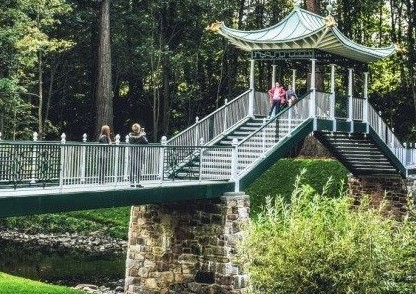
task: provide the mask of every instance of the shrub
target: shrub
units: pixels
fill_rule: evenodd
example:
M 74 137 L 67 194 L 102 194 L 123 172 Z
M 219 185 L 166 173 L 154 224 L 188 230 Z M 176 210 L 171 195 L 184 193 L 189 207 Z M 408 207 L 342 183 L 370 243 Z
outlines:
M 249 291 L 253 293 L 327 293 L 415 293 L 415 277 L 414 270 L 416 251 L 414 236 L 415 224 L 408 217 L 401 223 L 382 214 L 382 208 L 376 209 L 371 207 L 367 198 L 363 197 L 362 205 L 352 210 L 352 200 L 343 193 L 338 197 L 328 197 L 328 188 L 333 184 L 331 179 L 320 194 L 307 184 L 301 184 L 299 175 L 289 202 L 279 195 L 273 200 L 267 196 L 267 204 L 257 217 L 252 219 L 244 230 L 244 236 L 238 250 L 238 259 L 242 263 L 250 278 L 251 287 Z

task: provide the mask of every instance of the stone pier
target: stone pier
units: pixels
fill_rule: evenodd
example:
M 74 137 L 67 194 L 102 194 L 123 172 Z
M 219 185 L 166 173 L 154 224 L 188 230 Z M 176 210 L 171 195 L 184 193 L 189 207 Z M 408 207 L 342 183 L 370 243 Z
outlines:
M 241 266 L 234 259 L 236 243 L 241 236 L 240 227 L 249 220 L 249 197 L 243 193 L 227 193 L 218 198 L 152 205 L 133 206 L 131 212 L 126 269 L 125 294 L 194 293 L 202 294 L 211 293 L 238 294 L 242 293 L 247 284 L 246 277 Z
M 368 195 L 373 205 L 378 206 L 383 199 L 386 201 L 387 209 L 395 215 L 401 215 L 406 212 L 407 196 L 412 192 L 414 185 L 414 181 L 401 178 L 400 176 L 392 176 L 388 177 L 378 176 L 362 176 L 358 177 L 350 176 L 348 182 L 349 194 L 355 199 L 355 203 L 358 204 L 362 195 Z

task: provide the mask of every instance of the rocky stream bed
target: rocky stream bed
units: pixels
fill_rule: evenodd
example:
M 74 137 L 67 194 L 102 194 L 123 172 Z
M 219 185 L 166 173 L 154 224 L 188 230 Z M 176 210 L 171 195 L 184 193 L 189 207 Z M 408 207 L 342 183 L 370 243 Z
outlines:
M 56 234 L 29 234 L 16 230 L 8 230 L 0 230 L 0 241 L 11 241 L 17 244 L 24 244 L 25 248 L 33 248 L 35 249 L 40 247 L 51 248 L 58 250 L 62 249 L 80 252 L 91 255 L 99 255 L 101 256 L 106 254 L 113 255 L 125 255 L 127 250 L 127 241 L 113 238 L 103 235 L 99 232 L 91 233 L 88 235 L 83 235 L 74 233 Z M 110 294 L 123 293 L 124 287 L 124 279 L 119 279 L 105 285 L 95 285 L 98 283 L 81 283 L 72 287 L 85 291 L 86 293 L 105 294 Z

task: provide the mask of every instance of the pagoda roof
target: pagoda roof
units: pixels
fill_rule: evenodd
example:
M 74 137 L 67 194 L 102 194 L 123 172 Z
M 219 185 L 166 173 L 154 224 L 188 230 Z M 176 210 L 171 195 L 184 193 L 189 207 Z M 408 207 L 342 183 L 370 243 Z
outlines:
M 393 44 L 388 47 L 377 48 L 364 46 L 349 39 L 338 29 L 332 16 L 324 17 L 303 9 L 296 5 L 293 10 L 282 20 L 278 23 L 270 27 L 258 30 L 245 31 L 229 28 L 222 22 L 211 25 L 210 29 L 219 33 L 240 49 L 247 51 L 272 51 L 316 49 L 352 60 L 364 63 L 369 63 L 386 57 L 396 52 Z

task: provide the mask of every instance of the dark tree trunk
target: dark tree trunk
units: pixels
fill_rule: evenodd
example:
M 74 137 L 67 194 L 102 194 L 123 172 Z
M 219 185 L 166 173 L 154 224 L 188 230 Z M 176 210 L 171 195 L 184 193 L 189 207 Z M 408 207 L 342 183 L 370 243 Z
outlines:
M 316 68 L 315 77 L 315 86 L 316 90 L 321 91 L 325 90 L 324 89 L 324 83 L 323 79 L 324 71 L 323 67 L 317 64 Z M 320 14 L 320 4 L 321 0 L 307 0 L 306 3 L 307 10 L 308 10 L 316 14 Z M 310 75 L 309 76 L 309 80 L 311 80 L 310 79 Z M 309 81 L 309 86 L 311 82 Z
M 408 53 L 409 75 L 409 82 L 413 99 L 413 103 L 415 114 L 416 112 L 416 64 L 415 66 L 416 60 L 416 48 L 415 50 L 416 42 L 416 33 L 415 29 L 416 23 L 416 15 L 415 17 L 416 9 L 416 1 L 406 0 L 407 8 L 407 12 L 408 14 L 407 19 L 409 19 L 409 24 L 407 27 L 407 35 Z
M 96 127 L 98 132 L 102 125 L 109 125 L 112 130 L 113 126 L 113 116 L 112 83 L 111 60 L 110 31 L 110 14 L 109 10 L 110 6 L 110 0 L 102 0 L 100 8 L 99 25 L 99 36 L 98 59 L 98 66 L 96 84 L 96 110 L 97 110 Z
M 162 77 L 163 81 L 163 107 L 162 111 L 163 115 L 163 130 L 162 130 L 164 134 L 168 134 L 169 132 L 170 107 L 171 103 L 171 96 L 169 84 L 170 78 L 170 65 L 169 56 L 165 55 L 162 59 L 163 65 L 162 63 L 163 73 Z
M 320 4 L 321 0 L 306 0 L 306 4 L 307 10 L 308 10 L 314 13 L 319 14 L 320 14 Z

